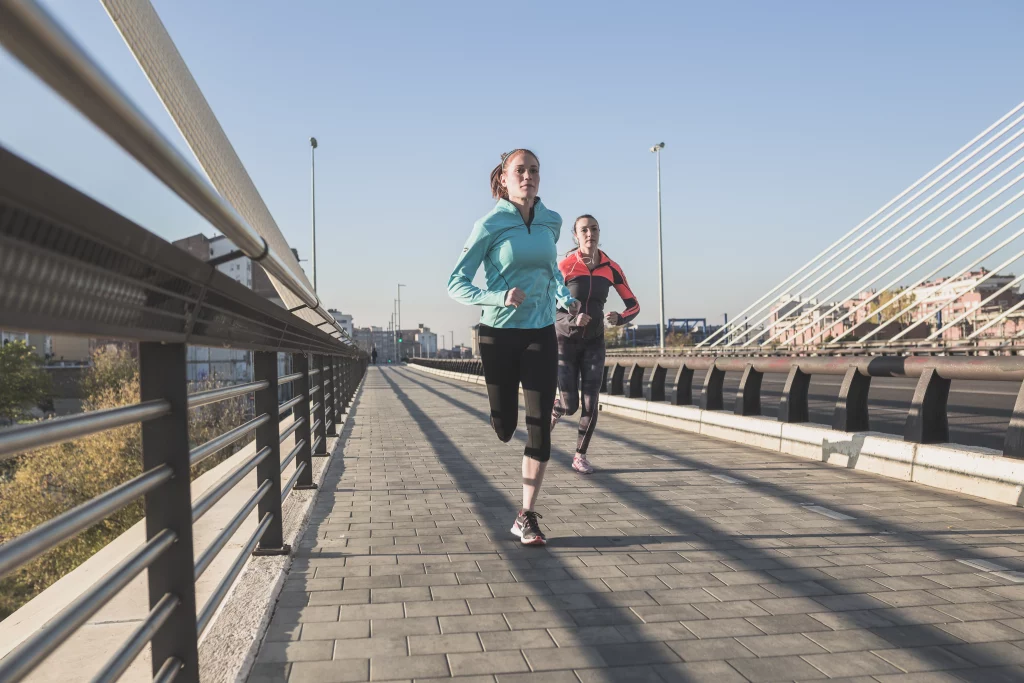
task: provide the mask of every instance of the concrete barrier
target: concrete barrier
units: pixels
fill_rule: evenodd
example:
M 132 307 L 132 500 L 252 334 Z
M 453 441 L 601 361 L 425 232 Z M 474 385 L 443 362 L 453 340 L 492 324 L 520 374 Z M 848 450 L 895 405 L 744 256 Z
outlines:
M 601 394 L 599 408 L 605 413 L 817 461 L 831 465 L 915 483 L 1017 506 L 1024 506 L 1024 461 L 1007 458 L 996 450 L 952 444 L 930 445 L 909 443 L 897 436 L 875 432 L 840 432 L 827 426 L 809 423 L 787 424 L 762 416 L 740 416 L 724 411 L 706 411 L 693 406 L 676 406 L 665 403 Z M 483 377 L 449 372 L 413 365 L 416 370 L 476 384 L 482 383 Z

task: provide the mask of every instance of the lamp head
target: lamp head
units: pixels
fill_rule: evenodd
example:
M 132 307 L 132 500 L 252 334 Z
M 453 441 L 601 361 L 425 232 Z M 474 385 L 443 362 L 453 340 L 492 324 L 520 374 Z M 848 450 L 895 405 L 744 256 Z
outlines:
M 665 142 L 661 142 L 651 147 L 650 150 L 652 153 L 656 152 L 665 147 Z
M 311 137 L 310 140 L 311 147 L 315 149 L 318 145 L 317 141 L 315 137 Z

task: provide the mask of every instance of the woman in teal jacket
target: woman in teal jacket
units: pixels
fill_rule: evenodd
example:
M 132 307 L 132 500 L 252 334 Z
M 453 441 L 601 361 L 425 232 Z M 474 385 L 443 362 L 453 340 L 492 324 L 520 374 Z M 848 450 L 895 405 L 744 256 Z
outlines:
M 539 526 L 535 505 L 550 455 L 550 415 L 554 404 L 557 382 L 557 343 L 554 325 L 557 305 L 569 311 L 578 311 L 579 304 L 568 292 L 558 265 L 556 244 L 560 235 L 562 217 L 546 208 L 537 195 L 539 184 L 539 160 L 530 150 L 518 149 L 503 155 L 501 163 L 491 172 L 491 191 L 498 204 L 485 216 L 477 221 L 448 282 L 449 296 L 464 304 L 482 306 L 479 341 L 489 401 L 492 427 L 503 442 L 511 441 L 518 423 L 519 387 L 522 383 L 526 409 L 527 440 L 522 467 L 523 503 L 511 530 L 526 545 L 542 545 L 547 542 Z M 476 287 L 472 280 L 483 264 L 487 288 Z

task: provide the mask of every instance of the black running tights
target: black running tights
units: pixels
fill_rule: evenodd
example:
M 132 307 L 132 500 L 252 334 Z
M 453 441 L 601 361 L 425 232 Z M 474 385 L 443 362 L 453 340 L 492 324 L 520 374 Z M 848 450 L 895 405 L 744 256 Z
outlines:
M 500 440 L 507 442 L 513 437 L 518 423 L 519 401 L 519 388 L 522 383 L 526 409 L 527 442 L 524 454 L 542 463 L 550 459 L 550 416 L 555 398 L 558 355 L 554 325 L 539 329 L 494 328 L 482 325 L 479 329 L 479 343 L 490 407 L 490 422 Z
M 579 409 L 582 395 L 582 410 L 578 430 L 577 452 L 585 455 L 597 423 L 599 396 L 604 373 L 605 353 L 605 342 L 603 337 L 575 340 L 558 336 L 558 380 L 559 398 L 554 405 L 551 420 L 551 427 L 565 414 L 572 415 Z

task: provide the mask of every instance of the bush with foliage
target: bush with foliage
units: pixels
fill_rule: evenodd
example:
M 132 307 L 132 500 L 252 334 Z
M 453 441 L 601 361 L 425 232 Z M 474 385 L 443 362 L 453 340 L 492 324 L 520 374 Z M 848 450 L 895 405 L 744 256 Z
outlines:
M 29 416 L 28 409 L 42 401 L 49 396 L 51 389 L 49 377 L 41 367 L 42 361 L 33 348 L 22 341 L 11 341 L 0 347 L 0 419 L 14 422 Z
M 14 478 L 0 484 L 0 544 L 142 473 L 141 426 L 131 425 L 44 448 L 18 456 Z M 144 506 L 139 502 L 125 508 L 18 570 L 0 581 L 0 620 L 5 617 L 87 559 L 142 518 Z M 85 410 L 97 410 L 138 403 L 140 394 L 137 362 L 126 349 L 111 346 L 96 351 L 83 381 L 85 389 Z M 190 438 L 193 447 L 242 423 L 246 417 L 245 399 L 234 399 L 191 411 L 190 417 Z M 193 477 L 211 468 L 244 445 L 244 440 L 194 469 Z M 217 383 L 207 382 L 193 390 L 213 388 Z

